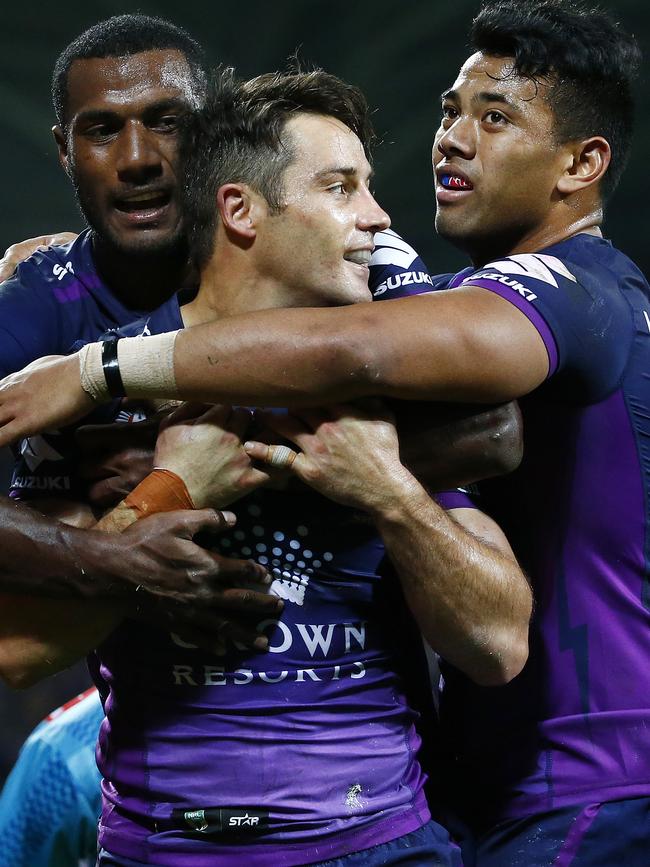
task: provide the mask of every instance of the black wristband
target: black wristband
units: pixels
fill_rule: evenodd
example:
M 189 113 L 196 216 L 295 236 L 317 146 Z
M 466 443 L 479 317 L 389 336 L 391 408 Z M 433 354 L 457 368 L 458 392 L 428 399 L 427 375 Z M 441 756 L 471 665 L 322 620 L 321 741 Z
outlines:
M 104 341 L 102 344 L 102 366 L 108 391 L 112 398 L 121 398 L 126 396 L 126 392 L 124 387 L 119 368 L 118 357 L 118 345 L 119 339 L 115 337 Z

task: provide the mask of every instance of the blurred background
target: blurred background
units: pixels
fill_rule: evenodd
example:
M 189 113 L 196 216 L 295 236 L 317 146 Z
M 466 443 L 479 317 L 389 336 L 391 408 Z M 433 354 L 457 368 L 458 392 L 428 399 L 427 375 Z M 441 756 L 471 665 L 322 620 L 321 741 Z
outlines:
M 433 0 L 375 0 L 371 3 L 342 0 L 249 0 L 245 3 L 158 2 L 122 3 L 109 0 L 59 0 L 48 13 L 33 5 L 9 4 L 3 9 L 0 42 L 0 169 L 4 206 L 0 211 L 0 255 L 8 244 L 49 231 L 83 229 L 67 179 L 59 168 L 50 129 L 54 121 L 49 95 L 51 70 L 60 51 L 85 28 L 113 14 L 139 11 L 165 17 L 186 28 L 204 45 L 211 61 L 234 65 L 243 77 L 278 68 L 297 50 L 305 63 L 316 64 L 363 88 L 374 111 L 375 125 L 382 141 L 375 158 L 377 198 L 393 217 L 393 227 L 417 248 L 432 272 L 455 271 L 467 264 L 462 255 L 433 235 L 434 200 L 430 162 L 431 141 L 439 119 L 439 93 L 454 80 L 458 66 L 466 58 L 466 31 L 479 0 L 440 3 Z M 650 185 L 644 146 L 650 142 L 647 84 L 650 61 L 650 25 L 641 0 L 605 0 L 601 4 L 639 38 L 647 58 L 637 89 L 638 126 L 630 164 L 607 213 L 606 234 L 650 274 L 647 207 Z M 9 768 L 24 737 L 47 712 L 90 683 L 83 664 L 23 693 L 12 693 L 0 683 L 0 784 Z M 6 484 L 7 462 L 0 452 L 0 484 Z

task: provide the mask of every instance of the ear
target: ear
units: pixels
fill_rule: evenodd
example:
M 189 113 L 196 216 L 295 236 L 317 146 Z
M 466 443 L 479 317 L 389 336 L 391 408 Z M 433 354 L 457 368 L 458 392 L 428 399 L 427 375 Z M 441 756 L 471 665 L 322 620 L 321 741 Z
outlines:
M 217 207 L 226 231 L 240 238 L 249 242 L 253 241 L 256 236 L 258 222 L 260 214 L 261 203 L 258 196 L 244 183 L 228 183 L 221 186 L 217 193 Z
M 52 127 L 52 132 L 57 146 L 59 162 L 66 174 L 70 174 L 68 154 L 67 139 L 60 126 L 56 125 Z
M 557 188 L 561 194 L 568 195 L 577 192 L 601 181 L 611 161 L 611 147 L 605 138 L 597 136 L 582 141 L 576 142 L 570 152 L 565 171 L 558 181 Z

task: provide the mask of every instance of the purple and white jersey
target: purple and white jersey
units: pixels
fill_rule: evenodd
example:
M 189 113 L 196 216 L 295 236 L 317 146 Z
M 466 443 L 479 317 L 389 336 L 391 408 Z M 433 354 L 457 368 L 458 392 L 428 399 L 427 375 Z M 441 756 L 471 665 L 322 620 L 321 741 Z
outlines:
M 115 854 L 163 865 L 293 865 L 332 858 L 391 840 L 421 826 L 430 817 L 423 793 L 424 777 L 416 757 L 419 741 L 398 669 L 394 644 L 419 635 L 396 594 L 398 588 L 377 574 L 384 550 L 374 529 L 355 513 L 303 490 L 289 493 L 262 491 L 236 505 L 237 528 L 217 540 L 217 551 L 264 562 L 275 577 L 271 590 L 286 602 L 282 617 L 264 622 L 271 649 L 263 655 L 230 647 L 222 658 L 189 646 L 177 637 L 127 620 L 96 652 L 100 690 L 108 695 L 105 705 L 107 718 L 100 736 L 97 760 L 104 777 L 104 807 L 99 832 L 100 845 Z
M 123 327 L 145 316 L 145 311 L 130 309 L 114 298 L 97 273 L 93 262 L 91 234 L 86 230 L 73 243 L 37 252 L 18 267 L 16 275 L 0 285 L 0 378 L 18 370 L 37 358 L 51 354 L 67 354 L 98 338 L 108 330 Z M 64 429 L 26 438 L 16 448 L 17 458 L 9 495 L 17 499 L 49 497 L 83 498 L 83 490 L 79 485 L 74 469 L 75 456 L 74 429 Z M 414 249 L 391 229 L 375 234 L 375 248 L 370 264 L 369 285 L 375 299 L 381 300 L 429 291 L 442 285 L 447 277 L 432 281 L 423 262 Z M 102 423 L 115 418 L 117 404 L 113 402 L 94 411 L 84 422 Z M 167 323 L 163 306 L 158 323 L 159 331 L 175 329 L 175 312 Z M 131 411 L 119 418 L 128 421 L 138 420 Z
M 87 229 L 72 243 L 39 251 L 20 264 L 14 276 L 0 285 L 0 378 L 12 373 L 40 357 L 52 354 L 68 354 L 80 343 L 92 342 L 109 329 L 125 325 L 142 315 L 143 311 L 126 306 L 113 295 L 97 274 L 92 257 L 92 235 Z M 72 457 L 75 453 L 68 433 L 56 431 L 24 439 L 17 451 L 19 456 L 11 484 L 11 496 L 22 499 L 38 497 L 57 497 L 78 498 Z
M 236 556 L 257 558 L 274 573 L 273 591 L 286 601 L 282 617 L 265 625 L 272 649 L 264 655 L 232 649 L 222 658 L 186 645 L 178 637 L 126 620 L 92 657 L 89 665 L 105 702 L 107 718 L 100 735 L 98 761 L 105 780 L 99 844 L 116 855 L 162 865 L 201 867 L 214 864 L 289 865 L 318 861 L 377 845 L 415 830 L 430 818 L 422 788 L 426 779 L 415 756 L 420 742 L 414 726 L 417 715 L 406 699 L 401 664 L 409 664 L 409 677 L 427 684 L 420 634 L 405 610 L 397 582 L 380 578 L 378 568 L 384 549 L 373 527 L 357 514 L 305 490 L 285 494 L 262 491 L 237 505 L 238 523 L 234 531 L 217 539 L 218 550 Z M 378 263 L 371 260 L 371 289 L 380 287 L 379 299 L 433 288 L 421 259 L 393 232 L 376 235 Z M 124 334 L 158 333 L 183 327 L 176 298 L 143 320 L 122 330 Z M 41 490 L 60 463 L 47 455 L 50 434 L 43 438 L 34 472 Z M 70 431 L 64 431 L 57 447 L 64 461 L 75 453 Z M 389 251 L 398 259 L 391 265 Z
M 448 667 L 442 705 L 457 758 L 453 771 L 465 802 L 472 801 L 478 821 L 491 822 L 561 807 L 650 794 L 650 586 L 648 582 L 650 462 L 650 288 L 639 270 L 607 241 L 581 233 L 538 254 L 515 255 L 457 275 L 451 287 L 467 283 L 491 290 L 516 306 L 537 329 L 547 348 L 550 368 L 547 382 L 521 401 L 525 441 L 524 460 L 517 473 L 482 485 L 481 507 L 501 524 L 534 588 L 535 604 L 530 640 L 530 659 L 522 674 L 506 687 L 479 688 Z

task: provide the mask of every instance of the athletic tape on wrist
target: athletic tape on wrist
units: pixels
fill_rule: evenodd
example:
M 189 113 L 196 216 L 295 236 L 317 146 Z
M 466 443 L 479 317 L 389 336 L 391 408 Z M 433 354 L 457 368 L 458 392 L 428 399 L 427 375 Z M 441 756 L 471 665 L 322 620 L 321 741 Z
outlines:
M 110 398 L 102 363 L 102 343 L 92 343 L 85 346 L 79 351 L 80 380 L 81 388 L 99 403 Z
M 155 468 L 126 498 L 123 503 L 136 512 L 139 519 L 150 514 L 195 508 L 193 501 L 182 478 L 172 471 L 164 468 Z
M 178 394 L 174 369 L 174 346 L 178 331 L 144 337 L 122 338 L 117 343 L 117 356 L 119 364 L 119 370 L 126 394 L 132 397 L 155 397 L 176 398 Z

